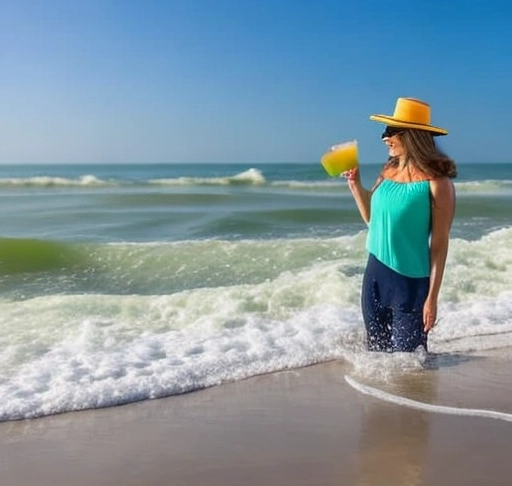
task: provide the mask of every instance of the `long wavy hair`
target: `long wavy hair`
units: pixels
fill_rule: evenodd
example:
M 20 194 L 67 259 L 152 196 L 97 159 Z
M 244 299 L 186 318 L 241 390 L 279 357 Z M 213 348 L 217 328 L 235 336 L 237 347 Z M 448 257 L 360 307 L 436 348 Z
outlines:
M 431 132 L 413 129 L 407 129 L 398 135 L 404 145 L 407 152 L 408 162 L 415 166 L 421 172 L 433 178 L 445 177 L 452 178 L 457 177 L 457 168 L 454 161 L 439 149 Z M 392 166 L 398 166 L 398 158 L 394 157 L 387 162 Z

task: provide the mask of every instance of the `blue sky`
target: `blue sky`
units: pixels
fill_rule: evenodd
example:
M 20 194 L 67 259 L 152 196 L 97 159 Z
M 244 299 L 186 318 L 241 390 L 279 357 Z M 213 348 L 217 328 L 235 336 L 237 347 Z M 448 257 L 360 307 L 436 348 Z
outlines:
M 380 141 L 381 125 L 368 119 L 371 113 L 392 114 L 398 96 L 414 96 L 432 104 L 432 123 L 451 132 L 440 140 L 442 148 L 458 162 L 512 162 L 512 28 L 512 4 L 511 0 L 485 1 L 397 0 L 390 2 L 367 0 L 170 0 L 2 0 L 0 7 L 0 163 L 237 162 L 316 162 L 327 147 L 345 140 L 358 139 L 362 163 L 379 163 L 387 156 Z

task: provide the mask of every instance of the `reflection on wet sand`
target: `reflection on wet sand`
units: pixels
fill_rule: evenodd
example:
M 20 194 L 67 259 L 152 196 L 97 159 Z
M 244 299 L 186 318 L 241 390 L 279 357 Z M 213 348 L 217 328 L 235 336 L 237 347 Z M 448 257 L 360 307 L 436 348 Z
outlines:
M 365 412 L 361 430 L 358 459 L 357 486 L 415 486 L 423 484 L 428 455 L 430 421 L 427 413 L 370 398 L 364 402 Z M 390 393 L 434 404 L 437 396 L 437 382 L 435 373 L 422 372 L 396 377 L 386 388 Z

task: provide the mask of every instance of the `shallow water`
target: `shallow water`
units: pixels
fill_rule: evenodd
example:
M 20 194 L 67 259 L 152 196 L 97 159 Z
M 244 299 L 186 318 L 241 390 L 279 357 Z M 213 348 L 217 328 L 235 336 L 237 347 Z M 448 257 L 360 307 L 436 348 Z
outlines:
M 0 169 L 0 225 L 4 238 L 0 240 L 0 391 L 4 399 L 0 405 L 1 421 L 106 406 L 181 393 L 259 374 L 338 359 L 350 364 L 362 378 L 390 383 L 396 374 L 424 369 L 425 357 L 418 354 L 392 358 L 392 366 L 381 367 L 366 350 L 359 307 L 359 292 L 365 261 L 365 230 L 343 179 L 329 179 L 318 164 L 242 166 L 194 165 L 110 166 L 13 166 Z M 512 200 L 512 165 L 475 165 L 461 167 L 457 186 L 458 204 L 440 303 L 440 323 L 430 337 L 430 350 L 438 356 L 453 356 L 511 349 L 512 341 L 512 231 L 509 207 Z M 370 181 L 379 168 L 362 167 L 364 177 Z

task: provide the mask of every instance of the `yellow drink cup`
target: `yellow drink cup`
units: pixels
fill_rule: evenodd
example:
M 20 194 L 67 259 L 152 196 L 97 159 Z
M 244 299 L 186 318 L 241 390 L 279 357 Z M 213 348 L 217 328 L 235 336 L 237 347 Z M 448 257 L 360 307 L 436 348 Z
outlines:
M 357 140 L 352 141 L 333 146 L 330 150 L 323 155 L 321 159 L 321 163 L 325 170 L 331 177 L 335 177 L 358 166 L 358 155 Z

